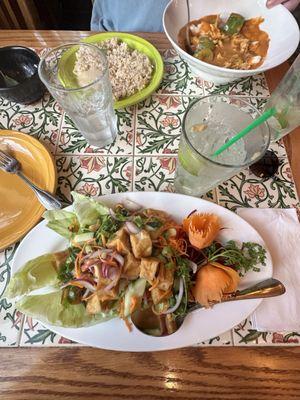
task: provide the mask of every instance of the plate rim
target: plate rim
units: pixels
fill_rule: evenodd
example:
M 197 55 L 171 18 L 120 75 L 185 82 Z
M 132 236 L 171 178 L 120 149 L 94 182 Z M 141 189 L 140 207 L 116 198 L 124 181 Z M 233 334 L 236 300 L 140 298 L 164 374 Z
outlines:
M 47 161 L 48 171 L 50 171 L 52 177 L 51 188 L 46 188 L 52 195 L 55 191 L 57 186 L 57 172 L 53 156 L 43 143 L 34 137 L 26 133 L 19 131 L 7 129 L 0 129 L 0 137 L 7 136 L 11 135 L 13 140 L 14 137 L 19 137 L 24 138 L 25 143 L 30 142 L 37 150 L 44 155 L 42 157 Z M 45 209 L 42 205 L 39 206 L 40 210 L 36 213 L 34 218 L 32 218 L 30 223 L 25 230 L 23 230 L 17 234 L 10 240 L 0 240 L 0 246 L 0 251 L 4 251 L 8 247 L 14 244 L 18 241 L 23 239 L 36 225 L 39 221 Z M 48 160 L 46 160 L 47 156 Z M 52 169 L 52 171 L 49 170 Z
M 165 192 L 117 192 L 119 193 L 108 194 L 101 196 L 95 197 L 96 200 L 108 198 L 109 203 L 111 197 L 137 195 L 145 196 L 150 194 L 155 196 L 160 195 L 171 197 L 175 195 L 183 199 L 188 198 L 201 201 L 204 204 L 212 204 L 218 208 L 224 209 L 226 213 L 234 215 L 234 218 L 241 220 L 251 228 L 262 242 L 268 254 L 269 262 L 270 278 L 273 274 L 273 266 L 271 254 L 264 240 L 254 227 L 237 214 L 230 210 L 216 203 L 213 203 L 207 200 L 182 194 Z M 195 345 L 195 342 L 191 343 L 180 343 L 175 346 L 159 346 L 159 348 L 129 348 L 131 349 L 113 346 L 91 344 L 87 340 L 75 338 L 74 335 L 62 331 L 71 329 L 75 331 L 78 329 L 87 329 L 90 327 L 80 328 L 65 328 L 51 325 L 38 321 L 43 325 L 50 330 L 61 336 L 65 336 L 72 340 L 81 344 L 103 349 L 116 351 L 139 352 L 144 352 L 163 351 Z M 225 332 L 234 328 L 239 323 L 250 315 L 259 306 L 263 299 L 256 299 L 252 300 L 243 300 L 244 304 L 252 302 L 253 305 L 250 310 L 246 311 L 247 315 L 242 317 L 237 317 L 237 320 L 233 326 L 217 333 L 217 336 Z M 22 247 L 22 242 L 14 254 L 12 265 L 12 273 L 16 273 L 15 261 Z M 30 235 L 32 231 L 36 230 L 41 224 L 45 225 L 46 221 L 42 221 L 32 229 L 24 238 L 24 240 Z M 219 306 L 230 307 L 230 303 L 219 304 Z M 115 318 L 103 323 L 104 324 L 119 319 Z M 103 324 L 101 323 L 93 325 L 93 327 L 101 326 Z M 149 337 L 147 335 L 140 333 L 144 337 Z M 66 207 L 70 209 L 72 204 Z M 210 310 L 215 310 L 215 307 Z M 210 338 L 202 340 L 209 340 Z

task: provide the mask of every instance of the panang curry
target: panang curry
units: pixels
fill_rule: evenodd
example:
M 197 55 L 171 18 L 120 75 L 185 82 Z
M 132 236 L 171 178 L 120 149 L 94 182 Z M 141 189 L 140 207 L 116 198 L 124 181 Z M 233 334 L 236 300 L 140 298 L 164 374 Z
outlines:
M 222 20 L 219 15 L 209 15 L 193 21 L 189 22 L 189 39 L 191 48 L 193 52 L 193 56 L 204 62 L 218 66 L 233 69 L 238 69 L 242 70 L 255 69 L 262 65 L 266 57 L 269 45 L 269 38 L 268 34 L 260 29 L 260 24 L 265 20 L 261 17 L 254 18 L 247 20 L 242 16 L 233 12 L 226 21 Z M 180 31 L 178 37 L 178 41 L 181 48 L 186 50 L 186 24 Z

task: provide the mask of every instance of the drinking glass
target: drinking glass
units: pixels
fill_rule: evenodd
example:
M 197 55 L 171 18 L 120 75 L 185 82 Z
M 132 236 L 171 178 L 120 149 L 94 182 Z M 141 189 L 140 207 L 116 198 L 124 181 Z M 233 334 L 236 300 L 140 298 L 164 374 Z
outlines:
M 259 111 L 243 99 L 232 96 L 212 95 L 200 99 L 190 105 L 183 119 L 183 126 L 178 155 L 178 161 L 174 184 L 176 191 L 182 193 L 194 196 L 201 196 L 219 184 L 260 159 L 268 148 L 270 140 L 269 126 L 265 122 L 217 156 L 213 158 L 212 154 L 227 141 L 260 115 Z
M 266 104 L 265 109 L 275 107 L 277 113 L 267 121 L 271 129 L 271 142 L 276 141 L 289 133 L 300 125 L 300 54 L 298 56 L 286 74 L 270 97 L 270 98 Z
M 105 55 L 98 47 L 90 44 L 82 43 L 76 44 L 68 44 L 60 46 L 49 51 L 41 60 L 39 66 L 39 76 L 52 95 L 60 104 L 71 118 L 89 144 L 100 147 L 107 145 L 113 142 L 116 136 L 117 131 L 116 118 L 113 107 L 113 99 L 111 86 L 109 78 L 108 65 Z M 89 56 L 85 56 L 85 71 L 91 71 L 92 76 L 80 80 L 74 72 L 74 68 L 78 51 Z M 99 61 L 100 68 L 95 68 L 95 60 Z

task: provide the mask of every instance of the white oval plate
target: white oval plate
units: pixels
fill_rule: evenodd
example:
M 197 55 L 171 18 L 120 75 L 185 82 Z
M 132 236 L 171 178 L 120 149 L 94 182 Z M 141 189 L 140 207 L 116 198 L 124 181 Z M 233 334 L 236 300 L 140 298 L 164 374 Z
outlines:
M 124 321 L 116 319 L 90 327 L 82 328 L 67 328 L 45 325 L 51 330 L 67 338 L 80 343 L 105 349 L 123 351 L 157 351 L 185 347 L 210 339 L 232 328 L 252 313 L 262 300 L 245 300 L 232 303 L 220 304 L 209 310 L 197 310 L 188 316 L 179 330 L 175 333 L 167 337 L 153 337 L 143 334 L 134 327 L 132 333 L 128 331 Z M 221 218 L 222 226 L 226 228 L 221 233 L 218 238 L 223 241 L 231 240 L 242 241 L 250 241 L 259 243 L 266 247 L 261 237 L 248 223 L 232 212 L 213 203 L 200 199 L 173 193 L 145 192 L 135 192 L 131 193 L 122 193 L 104 196 L 100 200 L 106 203 L 115 203 L 120 202 L 126 198 L 135 201 L 145 207 L 149 207 L 166 211 L 179 222 L 191 212 L 196 209 L 202 212 L 210 212 L 216 214 Z M 42 221 L 24 238 L 15 254 L 12 267 L 12 273 L 16 272 L 27 261 L 45 253 L 58 251 L 66 248 L 67 241 L 46 227 L 46 222 Z M 266 266 L 262 267 L 260 272 L 250 272 L 242 280 L 240 287 L 243 288 L 249 286 L 272 276 L 272 264 L 271 257 L 268 251 Z

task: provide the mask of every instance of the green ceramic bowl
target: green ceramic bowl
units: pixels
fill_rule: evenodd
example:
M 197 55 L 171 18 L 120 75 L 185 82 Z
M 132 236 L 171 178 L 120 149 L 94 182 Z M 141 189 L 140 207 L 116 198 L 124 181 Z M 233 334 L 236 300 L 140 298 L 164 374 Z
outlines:
M 116 37 L 128 44 L 129 47 L 137 50 L 147 55 L 151 61 L 154 68 L 152 79 L 149 84 L 145 88 L 131 96 L 120 100 L 115 102 L 114 107 L 116 109 L 122 108 L 133 105 L 142 101 L 149 97 L 159 86 L 162 80 L 164 70 L 164 66 L 162 58 L 160 54 L 156 48 L 150 43 L 142 38 L 131 34 L 126 33 L 112 32 L 104 32 L 86 38 L 81 41 L 93 44 L 98 43 L 111 38 Z

